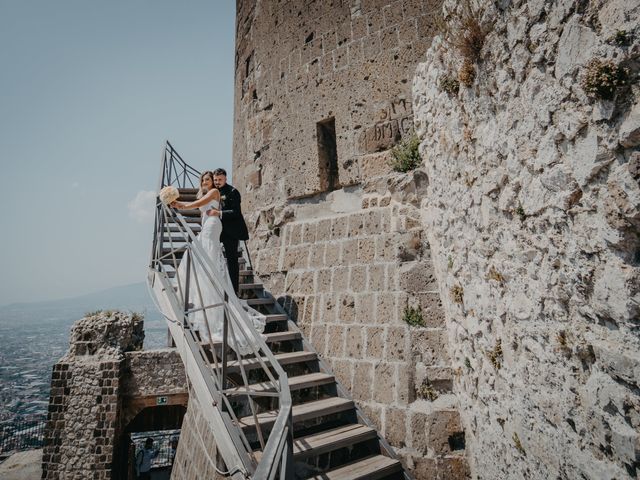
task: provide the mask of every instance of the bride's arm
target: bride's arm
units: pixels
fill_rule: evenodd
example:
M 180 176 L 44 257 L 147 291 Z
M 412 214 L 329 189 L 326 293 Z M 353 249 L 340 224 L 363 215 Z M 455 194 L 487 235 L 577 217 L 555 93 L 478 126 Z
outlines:
M 208 192 L 202 197 L 192 202 L 182 202 L 176 201 L 171 205 L 175 208 L 182 209 L 184 210 L 195 209 L 208 203 L 212 200 L 220 200 L 220 195 L 219 190 L 213 189 Z

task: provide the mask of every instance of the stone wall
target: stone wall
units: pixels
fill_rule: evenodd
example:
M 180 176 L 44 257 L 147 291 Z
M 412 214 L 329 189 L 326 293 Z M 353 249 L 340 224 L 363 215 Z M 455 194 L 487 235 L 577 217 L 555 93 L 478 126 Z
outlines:
M 380 193 L 374 181 L 359 190 L 334 192 L 324 203 L 302 202 L 292 206 L 296 213 L 295 220 L 284 224 L 278 235 L 273 234 L 258 251 L 255 266 L 268 288 L 291 314 L 313 346 L 380 432 L 400 454 L 418 478 L 430 478 L 435 470 L 457 472 L 447 478 L 460 478 L 465 476 L 464 439 L 451 389 L 453 376 L 447 352 L 444 318 L 431 265 L 429 245 L 424 241 L 418 209 L 407 201 L 426 187 L 424 174 L 416 172 L 408 175 L 398 175 L 385 181 Z M 407 315 L 410 307 L 422 317 L 419 325 L 409 325 Z
M 443 78 L 456 78 L 463 59 L 451 45 L 435 40 L 414 80 L 414 110 L 429 184 L 421 204 L 423 227 L 428 239 L 445 310 L 452 366 L 458 373 L 454 388 L 460 400 L 474 476 L 487 479 L 565 478 L 608 479 L 636 478 L 640 459 L 640 338 L 640 279 L 639 256 L 640 190 L 639 186 L 640 138 L 638 86 L 619 88 L 614 101 L 591 99 L 580 85 L 591 58 L 610 59 L 629 68 L 629 79 L 638 76 L 640 1 L 602 0 L 589 2 L 551 1 L 517 1 L 483 2 L 481 12 L 491 29 L 474 70 L 476 78 L 470 87 L 461 86 L 458 93 L 447 94 L 441 87 Z
M 171 476 L 172 480 L 191 480 L 205 478 L 217 480 L 225 477 L 218 474 L 216 470 L 217 452 L 213 435 L 208 422 L 204 417 L 197 399 L 194 395 L 190 400 L 188 409 L 184 419 L 179 443 Z M 218 470 L 224 472 L 224 466 L 220 466 Z
M 234 176 L 243 195 L 245 210 L 252 211 L 280 204 L 286 199 L 312 195 L 330 190 L 319 146 L 318 122 L 334 118 L 338 177 L 335 187 L 356 184 L 380 169 L 388 169 L 385 158 L 377 153 L 387 149 L 412 128 L 411 81 L 417 64 L 428 47 L 434 30 L 433 23 L 440 0 L 361 0 L 293 1 L 238 0 L 237 5 L 234 123 Z
M 118 448 L 117 441 L 120 431 L 118 412 L 124 349 L 142 348 L 142 319 L 137 316 L 114 312 L 91 315 L 78 321 L 71 330 L 70 350 L 53 368 L 47 425 L 44 446 L 42 479 L 111 479 L 115 452 Z
M 43 455 L 43 479 L 104 479 L 119 478 L 126 472 L 127 438 L 128 427 L 137 414 L 149 407 L 156 407 L 156 397 L 162 396 L 165 410 L 186 403 L 187 387 L 183 364 L 174 348 L 151 351 L 141 351 L 144 336 L 142 317 L 118 312 L 97 312 L 77 321 L 72 329 L 69 351 L 53 367 L 49 408 Z M 165 423 L 176 420 L 172 417 L 160 419 Z M 153 429 L 153 420 L 142 423 Z

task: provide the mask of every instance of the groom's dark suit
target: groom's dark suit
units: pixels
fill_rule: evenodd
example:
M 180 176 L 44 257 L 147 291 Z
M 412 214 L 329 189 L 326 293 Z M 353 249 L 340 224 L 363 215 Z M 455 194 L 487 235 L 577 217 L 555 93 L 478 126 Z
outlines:
M 219 189 L 221 196 L 221 219 L 223 228 L 220 239 L 224 247 L 230 278 L 235 291 L 238 292 L 239 278 L 238 253 L 238 246 L 239 240 L 247 240 L 249 237 L 246 224 L 242 215 L 241 206 L 241 195 L 234 187 L 227 183 Z

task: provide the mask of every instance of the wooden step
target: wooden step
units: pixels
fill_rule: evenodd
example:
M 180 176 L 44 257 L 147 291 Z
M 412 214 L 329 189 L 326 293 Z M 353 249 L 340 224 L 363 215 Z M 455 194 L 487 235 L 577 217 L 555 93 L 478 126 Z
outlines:
M 263 290 L 265 286 L 261 283 L 240 283 L 239 286 L 239 290 L 257 290 L 255 289 Z
M 259 298 L 247 299 L 246 301 L 249 306 L 266 305 L 274 304 L 275 300 L 271 297 L 261 297 L 263 298 Z
M 381 455 L 374 455 L 349 463 L 316 476 L 311 477 L 307 480 L 380 480 L 394 474 L 398 474 L 402 471 L 401 463 L 395 459 Z M 399 475 L 398 478 L 403 478 Z
M 199 188 L 191 187 L 181 187 L 183 188 L 178 188 L 178 192 L 181 194 L 191 194 L 196 195 L 199 190 Z
M 295 391 L 307 388 L 311 388 L 329 384 L 335 383 L 335 376 L 323 373 L 311 373 L 304 375 L 300 375 L 288 378 L 289 390 Z M 250 386 L 251 390 L 259 392 L 265 392 L 274 391 L 273 385 L 269 382 L 262 382 L 264 383 L 252 384 Z M 227 395 L 245 395 L 245 387 L 236 387 L 226 390 Z
M 189 224 L 196 223 L 200 224 L 201 218 L 200 216 L 187 216 L 183 217 L 185 222 Z M 167 221 L 168 225 L 174 225 L 179 222 L 177 222 L 173 217 L 168 217 Z M 167 227 L 163 227 L 164 230 Z
M 317 356 L 315 352 L 297 351 L 295 352 L 290 352 L 278 354 L 275 355 L 276 361 L 281 365 L 286 365 L 313 361 L 317 360 Z M 258 368 L 262 368 L 262 366 L 258 359 L 254 357 L 255 358 L 248 358 L 242 359 L 242 364 L 245 370 L 250 370 Z M 229 373 L 240 372 L 240 364 L 239 360 L 232 360 L 227 363 L 227 370 Z M 268 367 L 269 363 L 268 359 L 263 357 L 262 360 Z
M 316 456 L 345 447 L 352 446 L 365 441 L 377 438 L 377 434 L 375 430 L 362 424 L 350 424 L 336 428 L 294 439 L 294 445 L 293 450 L 295 460 L 301 460 L 312 456 Z
M 176 210 L 178 213 L 185 217 L 196 217 L 200 218 L 201 214 L 200 210 L 196 209 L 190 209 L 188 210 Z
M 171 226 L 167 227 L 167 225 L 163 226 L 163 233 L 165 233 L 168 231 L 171 233 L 183 233 L 183 229 L 177 226 L 172 226 L 175 224 L 171 224 Z M 201 226 L 198 224 L 192 224 L 194 225 L 189 225 L 190 229 L 196 234 L 201 230 Z
M 176 243 L 181 243 L 190 242 L 190 238 L 187 236 L 174 236 L 170 237 L 164 236 L 162 238 L 162 242 L 167 244 L 168 247 L 171 243 L 171 242 Z
M 301 338 L 301 334 L 299 332 L 291 331 L 287 331 L 283 332 L 276 332 L 272 333 L 264 334 L 266 337 L 265 341 L 267 344 L 294 340 Z M 214 347 L 219 347 L 223 344 L 221 341 L 212 342 Z M 199 343 L 203 346 L 210 346 L 209 342 L 203 341 Z
M 293 406 L 292 413 L 294 423 L 351 410 L 354 408 L 354 401 L 339 397 L 332 397 L 326 399 L 318 400 Z M 274 410 L 272 411 L 264 412 L 257 415 L 259 424 L 263 427 L 274 423 L 279 411 Z M 239 419 L 240 426 L 244 429 L 255 428 L 255 423 L 253 415 L 245 417 Z
M 286 314 L 267 314 L 265 315 L 266 319 L 266 323 L 276 322 L 280 321 L 284 321 L 288 320 L 288 318 Z

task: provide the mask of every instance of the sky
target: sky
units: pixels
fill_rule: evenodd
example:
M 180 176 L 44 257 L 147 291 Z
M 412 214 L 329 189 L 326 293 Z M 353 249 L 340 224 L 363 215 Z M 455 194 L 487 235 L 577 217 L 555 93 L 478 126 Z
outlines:
M 192 0 L 186 3 L 167 0 L 0 0 L 0 185 L 4 207 L 0 239 L 1 264 L 0 305 L 72 297 L 116 286 L 144 281 L 151 248 L 153 199 L 158 186 L 161 156 L 165 140 L 169 140 L 184 159 L 198 170 L 222 167 L 231 170 L 235 2 L 231 0 Z

